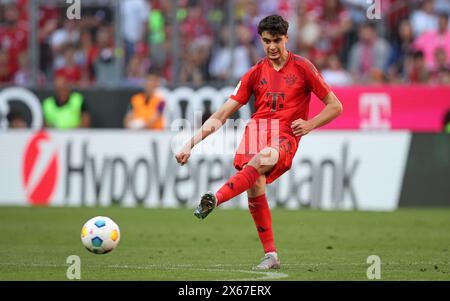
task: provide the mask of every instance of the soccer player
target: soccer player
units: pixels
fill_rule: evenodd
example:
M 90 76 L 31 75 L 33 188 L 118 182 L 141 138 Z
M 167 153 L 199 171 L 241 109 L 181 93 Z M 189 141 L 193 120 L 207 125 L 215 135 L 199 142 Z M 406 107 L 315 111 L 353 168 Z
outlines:
M 232 95 L 202 126 L 198 132 L 187 142 L 176 156 L 177 162 L 183 165 L 187 163 L 193 147 L 218 129 L 234 112 L 247 103 L 252 94 L 255 96 L 255 112 L 247 125 L 242 139 L 234 158 L 234 166 L 238 170 L 216 193 L 208 192 L 202 196 L 194 215 L 203 220 L 213 209 L 247 190 L 249 209 L 254 221 L 265 253 L 264 257 L 255 269 L 276 269 L 280 267 L 280 263 L 275 245 L 270 211 L 266 197 L 266 185 L 271 183 L 290 168 L 301 137 L 313 130 L 328 123 L 342 113 L 342 105 L 310 61 L 303 57 L 294 54 L 286 49 L 288 24 L 281 16 L 272 15 L 262 19 L 258 25 L 258 31 L 266 56 L 248 71 L 241 79 Z M 308 120 L 308 114 L 311 91 L 326 105 L 319 114 Z

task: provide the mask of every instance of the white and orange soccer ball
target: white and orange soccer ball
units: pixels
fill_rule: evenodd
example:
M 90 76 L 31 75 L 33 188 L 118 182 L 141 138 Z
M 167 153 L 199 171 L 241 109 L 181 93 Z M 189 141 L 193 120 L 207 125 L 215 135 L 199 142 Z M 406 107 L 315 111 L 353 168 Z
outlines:
M 87 221 L 82 228 L 81 233 L 81 240 L 86 249 L 91 252 L 97 254 L 104 254 L 108 253 L 118 246 L 120 239 L 120 230 L 117 224 L 111 219 L 107 217 L 101 216 L 97 216 Z

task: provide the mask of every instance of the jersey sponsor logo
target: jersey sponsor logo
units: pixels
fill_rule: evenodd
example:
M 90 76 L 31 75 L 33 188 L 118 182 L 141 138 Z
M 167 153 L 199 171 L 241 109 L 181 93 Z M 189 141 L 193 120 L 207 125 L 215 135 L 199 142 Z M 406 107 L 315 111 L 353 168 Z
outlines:
M 285 98 L 285 93 L 279 92 L 281 93 L 275 92 L 267 92 L 266 95 L 266 102 L 265 102 L 267 107 L 270 107 L 272 112 L 279 111 L 277 110 L 281 110 L 284 108 Z
M 48 133 L 44 131 L 40 131 L 32 137 L 24 152 L 22 171 L 22 181 L 26 192 L 27 198 L 29 203 L 35 205 L 47 205 L 51 199 L 57 183 L 57 177 L 59 168 L 58 163 L 59 162 L 58 153 L 51 143 L 51 139 Z

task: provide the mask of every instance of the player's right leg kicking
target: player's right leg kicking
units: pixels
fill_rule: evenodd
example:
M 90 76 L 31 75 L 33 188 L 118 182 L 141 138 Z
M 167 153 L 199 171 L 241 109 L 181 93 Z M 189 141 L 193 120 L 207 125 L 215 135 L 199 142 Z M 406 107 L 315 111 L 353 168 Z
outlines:
M 249 208 L 256 226 L 260 240 L 264 248 L 265 256 L 259 265 L 254 268 L 259 269 L 266 269 L 279 268 L 280 266 L 274 243 L 270 211 L 265 194 L 265 178 L 264 174 L 269 171 L 274 167 L 278 160 L 279 155 L 276 149 L 269 147 L 264 149 L 253 157 L 244 168 L 229 179 L 215 194 L 209 192 L 202 196 L 200 203 L 193 214 L 200 219 L 205 219 L 214 208 L 238 195 L 244 191 L 248 191 L 249 201 Z
M 200 203 L 194 212 L 194 215 L 200 219 L 205 219 L 214 208 L 223 203 L 248 190 L 255 184 L 259 177 L 269 171 L 274 167 L 278 160 L 279 155 L 277 149 L 270 147 L 266 147 L 257 154 L 249 161 L 245 167 L 230 178 L 228 180 L 215 194 L 209 192 L 202 196 Z

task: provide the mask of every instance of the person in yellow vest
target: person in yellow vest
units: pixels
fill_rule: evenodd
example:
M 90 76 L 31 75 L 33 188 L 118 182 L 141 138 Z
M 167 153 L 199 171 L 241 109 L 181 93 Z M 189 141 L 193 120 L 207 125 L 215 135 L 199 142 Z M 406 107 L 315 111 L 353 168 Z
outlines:
M 63 76 L 56 76 L 54 80 L 55 94 L 46 98 L 43 102 L 43 111 L 45 123 L 45 126 L 50 128 L 65 129 L 85 128 L 89 128 L 91 123 L 91 117 L 87 110 L 84 98 L 82 94 L 71 90 L 66 78 Z
M 160 93 L 157 92 L 157 89 L 160 85 L 160 75 L 155 71 L 150 71 L 146 77 L 144 89 L 144 92 L 135 94 L 131 97 L 129 109 L 124 119 L 124 127 L 130 129 L 145 129 L 162 130 L 165 126 L 163 114 L 165 106 L 165 101 Z

